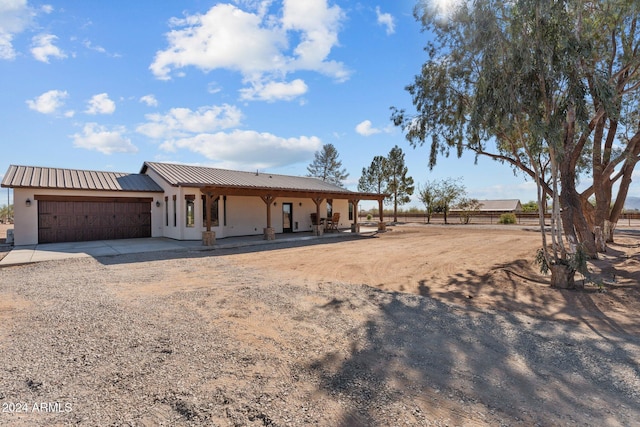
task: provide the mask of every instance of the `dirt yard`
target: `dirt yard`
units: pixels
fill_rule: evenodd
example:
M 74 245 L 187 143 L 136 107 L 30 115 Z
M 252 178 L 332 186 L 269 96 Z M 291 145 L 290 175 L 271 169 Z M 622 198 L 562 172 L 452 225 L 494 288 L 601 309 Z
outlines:
M 532 262 L 541 237 L 537 231 L 516 226 L 402 226 L 372 237 L 317 241 L 221 251 L 152 253 L 90 259 L 74 259 L 0 269 L 0 425 L 66 425 L 371 426 L 423 425 L 428 426 L 555 426 L 559 425 L 640 426 L 640 231 L 619 229 L 616 243 L 590 268 L 600 285 L 586 283 L 584 291 L 554 291 Z

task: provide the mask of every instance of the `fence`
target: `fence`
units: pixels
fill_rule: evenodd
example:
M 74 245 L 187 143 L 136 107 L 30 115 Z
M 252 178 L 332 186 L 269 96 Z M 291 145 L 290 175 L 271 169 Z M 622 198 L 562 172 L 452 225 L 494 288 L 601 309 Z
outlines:
M 444 224 L 444 215 L 441 213 L 433 213 L 429 222 L 427 215 L 423 213 L 398 213 L 398 222 L 404 222 L 440 224 Z M 479 212 L 471 215 L 469 222 L 471 224 L 497 224 L 503 212 Z M 640 213 L 626 213 L 622 214 L 618 222 L 618 226 L 640 227 Z M 517 220 L 517 224 L 526 225 L 539 225 L 539 217 L 538 213 L 515 213 Z M 447 216 L 447 222 L 450 224 L 459 224 L 464 222 L 464 220 L 459 212 L 450 212 Z M 392 221 L 394 216 L 385 214 L 385 221 Z M 359 222 L 366 222 L 366 215 L 360 215 Z M 547 222 L 551 217 L 548 213 L 544 218 Z M 372 220 L 377 221 L 378 217 L 374 215 Z

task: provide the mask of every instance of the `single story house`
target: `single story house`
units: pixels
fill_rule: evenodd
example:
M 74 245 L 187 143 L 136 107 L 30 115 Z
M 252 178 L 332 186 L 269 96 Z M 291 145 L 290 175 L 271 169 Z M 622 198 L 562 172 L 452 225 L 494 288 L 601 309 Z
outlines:
M 153 162 L 145 162 L 138 174 L 10 165 L 0 186 L 14 189 L 14 245 L 28 245 L 42 243 L 152 237 L 165 237 L 180 240 L 202 240 L 206 244 L 211 244 L 216 238 L 263 234 L 265 239 L 274 239 L 276 233 L 312 232 L 322 234 L 322 225 L 312 223 L 311 214 L 319 218 L 331 218 L 332 213 L 340 213 L 339 226 L 357 228 L 357 205 L 360 200 L 382 200 L 386 195 L 350 191 L 316 178 L 280 175 L 261 172 L 246 172 L 187 165 Z

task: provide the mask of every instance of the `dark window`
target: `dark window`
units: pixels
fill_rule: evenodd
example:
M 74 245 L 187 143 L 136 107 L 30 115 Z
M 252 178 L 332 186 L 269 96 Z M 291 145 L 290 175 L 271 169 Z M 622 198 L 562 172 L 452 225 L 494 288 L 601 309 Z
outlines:
M 169 208 L 168 197 L 166 197 L 164 198 L 165 202 L 165 224 L 168 228 L 169 224 Z
M 173 197 L 173 226 L 176 227 L 177 227 L 177 197 L 175 194 Z

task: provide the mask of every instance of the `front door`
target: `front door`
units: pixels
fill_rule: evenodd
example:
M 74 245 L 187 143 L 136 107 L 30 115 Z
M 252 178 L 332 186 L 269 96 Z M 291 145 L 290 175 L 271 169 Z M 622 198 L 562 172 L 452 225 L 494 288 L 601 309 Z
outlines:
M 288 233 L 293 232 L 292 209 L 292 203 L 284 203 L 282 204 L 283 214 L 283 232 L 285 233 L 290 232 Z

